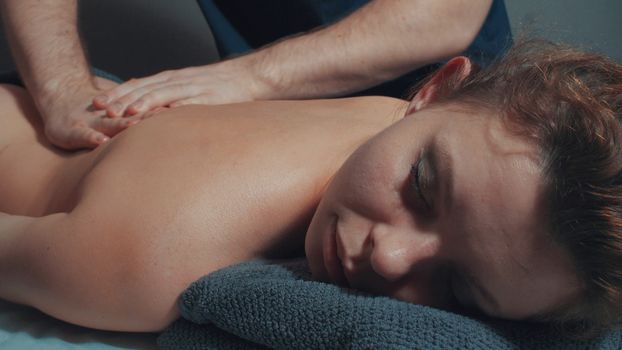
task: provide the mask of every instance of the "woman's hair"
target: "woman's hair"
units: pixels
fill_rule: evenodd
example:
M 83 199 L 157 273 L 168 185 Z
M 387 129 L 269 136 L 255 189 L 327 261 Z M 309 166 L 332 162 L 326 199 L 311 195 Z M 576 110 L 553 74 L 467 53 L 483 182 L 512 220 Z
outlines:
M 546 188 L 545 197 L 548 202 L 549 218 L 549 229 L 554 240 L 570 254 L 583 287 L 578 298 L 536 319 L 550 321 L 572 332 L 576 336 L 589 337 L 618 324 L 622 318 L 622 65 L 604 57 L 539 40 L 519 41 L 505 56 L 486 69 L 474 72 L 461 82 L 457 79 L 444 82 L 439 91 L 439 102 L 458 102 L 499 112 L 508 130 L 537 145 Z

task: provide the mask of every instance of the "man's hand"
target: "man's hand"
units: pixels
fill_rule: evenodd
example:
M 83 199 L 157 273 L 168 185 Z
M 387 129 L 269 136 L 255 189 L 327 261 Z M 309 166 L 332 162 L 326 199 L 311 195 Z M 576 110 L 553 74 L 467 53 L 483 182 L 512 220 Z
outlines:
M 137 116 L 159 107 L 174 107 L 189 104 L 221 104 L 248 101 L 260 98 L 260 86 L 247 71 L 234 64 L 225 61 L 220 63 L 204 66 L 187 68 L 178 70 L 165 71 L 145 78 L 133 79 L 93 99 L 93 105 L 99 109 L 105 110 L 108 116 L 114 118 L 125 116 Z
M 93 77 L 77 31 L 77 0 L 0 0 L 0 13 L 7 30 L 7 37 L 19 72 L 43 119 L 45 132 L 49 140 L 56 146 L 67 149 L 93 148 L 106 141 L 130 125 L 137 122 L 137 119 L 119 120 L 107 118 L 103 112 L 94 110 L 91 102 L 94 97 L 117 85 L 110 81 Z
M 94 148 L 106 142 L 112 137 L 128 127 L 139 122 L 141 117 L 123 118 L 108 118 L 104 112 L 96 110 L 91 103 L 93 97 L 119 84 L 102 78 L 95 78 L 92 86 L 70 89 L 57 96 L 47 98 L 48 103 L 38 106 L 43 116 L 45 133 L 51 143 L 61 148 L 66 149 Z

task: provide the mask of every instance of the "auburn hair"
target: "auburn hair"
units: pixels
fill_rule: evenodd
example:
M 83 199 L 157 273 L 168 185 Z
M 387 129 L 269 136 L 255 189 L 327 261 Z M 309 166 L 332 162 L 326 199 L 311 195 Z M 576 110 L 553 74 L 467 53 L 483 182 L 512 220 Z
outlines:
M 574 300 L 545 315 L 538 315 L 537 320 L 551 321 L 567 330 L 575 336 L 586 337 L 592 336 L 619 324 L 622 314 L 622 65 L 600 55 L 583 52 L 564 46 L 541 40 L 522 40 L 509 49 L 503 57 L 485 69 L 473 72 L 464 80 L 450 79 L 443 82 L 439 89 L 437 102 L 460 102 L 470 106 L 486 108 L 498 112 L 509 131 L 525 138 L 537 146 L 545 185 L 549 213 L 548 228 L 553 239 L 565 249 L 571 257 L 582 285 L 581 294 Z

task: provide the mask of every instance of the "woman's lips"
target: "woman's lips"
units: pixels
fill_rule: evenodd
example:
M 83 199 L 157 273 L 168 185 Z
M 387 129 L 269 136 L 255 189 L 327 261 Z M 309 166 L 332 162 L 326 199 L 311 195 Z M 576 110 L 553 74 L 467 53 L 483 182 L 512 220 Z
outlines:
M 329 234 L 325 239 L 324 244 L 324 262 L 329 278 L 335 283 L 341 286 L 347 286 L 347 281 L 341 260 L 338 255 L 337 246 L 337 225 L 338 217 L 335 215 L 331 224 L 331 228 Z

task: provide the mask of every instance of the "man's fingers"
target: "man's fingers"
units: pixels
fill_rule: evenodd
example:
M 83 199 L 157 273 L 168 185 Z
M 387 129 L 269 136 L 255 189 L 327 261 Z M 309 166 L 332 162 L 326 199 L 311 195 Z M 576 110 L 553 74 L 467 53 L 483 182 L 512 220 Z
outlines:
M 113 101 L 110 102 L 106 108 L 106 113 L 109 117 L 114 118 L 118 118 L 123 117 L 126 113 L 127 107 L 131 104 L 135 102 L 143 96 L 154 90 L 159 88 L 161 85 L 161 83 L 156 83 L 143 86 L 130 91 L 129 92 Z M 131 113 L 127 113 L 129 115 L 133 115 L 139 113 L 134 111 Z
M 97 109 L 105 109 L 108 105 L 108 101 L 111 99 L 108 97 L 108 93 L 104 93 L 106 94 L 101 94 L 94 97 L 91 102 L 93 106 Z
M 146 119 L 151 117 L 157 114 L 162 111 L 169 109 L 170 108 L 166 106 L 164 107 L 157 107 L 147 112 L 140 115 L 141 119 Z
M 91 126 L 96 131 L 109 137 L 112 137 L 129 127 L 138 123 L 142 119 L 139 116 L 127 118 L 122 118 L 112 119 L 105 116 L 101 116 L 94 121 Z
M 53 142 L 59 147 L 67 149 L 95 148 L 100 145 L 105 143 L 120 132 L 129 127 L 138 123 L 142 118 L 138 116 L 129 118 L 117 119 L 111 119 L 102 115 L 94 119 L 89 126 L 84 126 L 71 128 L 65 135 L 62 142 Z
M 154 109 L 154 108 L 166 106 L 179 100 L 184 99 L 191 98 L 197 95 L 198 90 L 194 85 L 190 84 L 181 83 L 179 84 L 167 84 L 152 90 L 143 95 L 132 103 L 127 108 L 127 113 L 131 115 L 145 112 Z
M 91 123 L 90 127 L 80 127 L 72 129 L 67 137 L 67 141 L 63 148 L 71 149 L 88 148 L 94 148 L 110 140 L 110 138 L 116 135 L 127 128 L 138 123 L 142 118 L 138 116 L 129 118 L 116 119 L 112 119 L 102 116 L 97 118 Z
M 213 95 L 203 94 L 194 97 L 180 100 L 174 102 L 170 104 L 170 107 L 177 107 L 185 105 L 202 104 L 209 104 L 218 103 L 217 101 L 213 101 Z
M 72 129 L 68 136 L 67 143 L 65 148 L 71 149 L 90 148 L 95 148 L 100 145 L 110 140 L 110 138 L 102 133 L 96 130 L 86 127 L 82 127 L 78 128 Z
M 138 79 L 131 79 L 124 83 L 112 89 L 105 93 L 95 96 L 92 101 L 94 107 L 98 109 L 106 109 L 119 98 L 129 93 L 134 90 L 141 88 L 147 85 L 159 83 L 168 80 L 171 73 L 170 71 L 165 71 L 154 75 Z

